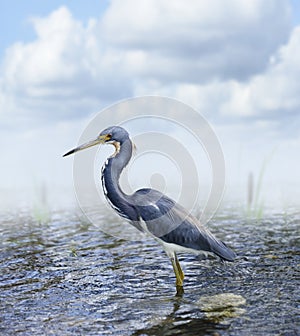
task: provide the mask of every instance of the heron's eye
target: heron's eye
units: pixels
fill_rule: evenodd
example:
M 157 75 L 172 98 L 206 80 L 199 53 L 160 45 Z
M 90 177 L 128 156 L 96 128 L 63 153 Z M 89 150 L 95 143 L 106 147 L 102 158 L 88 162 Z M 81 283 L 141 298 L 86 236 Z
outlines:
M 105 140 L 105 141 L 109 141 L 112 137 L 112 135 L 111 134 L 107 134 Z

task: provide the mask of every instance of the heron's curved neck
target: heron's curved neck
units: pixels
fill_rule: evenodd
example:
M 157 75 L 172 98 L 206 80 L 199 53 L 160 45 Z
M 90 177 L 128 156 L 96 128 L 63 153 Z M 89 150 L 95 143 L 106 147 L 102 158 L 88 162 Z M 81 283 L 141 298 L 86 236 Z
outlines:
M 107 160 L 102 168 L 102 184 L 105 195 L 111 205 L 120 215 L 129 219 L 133 219 L 132 216 L 134 216 L 134 212 L 128 198 L 130 197 L 122 191 L 119 184 L 119 179 L 121 174 L 123 170 L 131 159 L 133 147 L 132 143 L 129 139 L 122 143 L 115 143 L 116 152 Z

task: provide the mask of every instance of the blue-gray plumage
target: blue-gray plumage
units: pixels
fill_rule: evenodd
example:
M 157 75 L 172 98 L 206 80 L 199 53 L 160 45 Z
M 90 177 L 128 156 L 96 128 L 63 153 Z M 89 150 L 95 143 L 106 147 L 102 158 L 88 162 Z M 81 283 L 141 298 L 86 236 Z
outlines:
M 115 153 L 107 159 L 102 169 L 102 184 L 104 193 L 108 202 L 119 215 L 129 220 L 139 230 L 143 232 L 147 232 L 161 244 L 170 258 L 173 266 L 176 277 L 176 285 L 182 288 L 184 275 L 177 258 L 176 252 L 190 252 L 195 254 L 206 253 L 212 253 L 227 261 L 233 261 L 235 257 L 235 253 L 222 242 L 212 235 L 208 229 L 202 225 L 197 218 L 193 216 L 181 206 L 165 195 L 156 190 L 146 188 L 138 190 L 130 196 L 124 193 L 120 187 L 119 180 L 122 171 L 132 157 L 133 145 L 127 131 L 121 127 L 113 126 L 103 130 L 96 139 L 88 143 L 78 147 L 68 152 L 64 156 L 68 155 L 89 147 L 99 144 L 112 144 L 115 148 Z

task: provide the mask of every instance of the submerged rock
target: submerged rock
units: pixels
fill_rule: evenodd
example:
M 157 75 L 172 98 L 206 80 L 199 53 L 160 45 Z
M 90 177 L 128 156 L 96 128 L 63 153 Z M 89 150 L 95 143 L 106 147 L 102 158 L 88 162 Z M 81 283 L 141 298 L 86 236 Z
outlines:
M 224 293 L 211 296 L 204 296 L 199 299 L 198 303 L 202 311 L 205 313 L 206 317 L 216 322 L 220 322 L 222 320 L 226 318 L 230 318 L 239 316 L 245 313 L 245 309 L 239 307 L 246 304 L 246 299 L 240 295 L 238 295 L 231 293 Z

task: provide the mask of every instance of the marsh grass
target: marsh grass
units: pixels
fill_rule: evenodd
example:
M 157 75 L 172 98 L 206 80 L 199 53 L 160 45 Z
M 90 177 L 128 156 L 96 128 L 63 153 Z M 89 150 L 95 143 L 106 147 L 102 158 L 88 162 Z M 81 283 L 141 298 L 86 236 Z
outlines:
M 259 173 L 256 185 L 255 186 L 254 175 L 251 171 L 248 176 L 247 199 L 246 211 L 246 215 L 248 219 L 254 218 L 259 220 L 262 219 L 264 212 L 264 207 L 265 201 L 262 194 L 263 182 L 268 164 L 269 164 L 274 154 L 275 150 L 273 150 L 268 156 L 264 158 Z
M 35 192 L 33 205 L 32 208 L 32 216 L 34 220 L 41 224 L 49 222 L 50 218 L 50 209 L 48 201 L 46 184 L 42 183 L 34 188 Z

